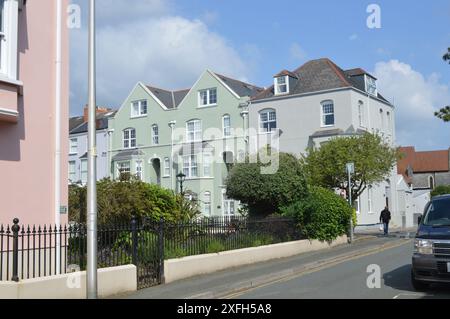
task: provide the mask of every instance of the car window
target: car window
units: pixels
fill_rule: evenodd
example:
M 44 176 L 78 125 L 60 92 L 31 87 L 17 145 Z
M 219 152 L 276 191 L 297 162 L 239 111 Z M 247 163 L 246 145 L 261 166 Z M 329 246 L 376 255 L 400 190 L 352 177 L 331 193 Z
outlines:
M 450 198 L 448 199 L 444 199 L 433 201 L 429 205 L 424 221 L 424 225 L 431 226 L 435 226 L 446 225 L 450 226 Z

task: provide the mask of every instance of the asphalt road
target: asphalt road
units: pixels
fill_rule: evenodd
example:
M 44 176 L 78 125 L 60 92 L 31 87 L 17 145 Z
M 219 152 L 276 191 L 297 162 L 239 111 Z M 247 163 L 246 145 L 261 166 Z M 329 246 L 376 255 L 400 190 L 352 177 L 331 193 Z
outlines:
M 450 286 L 446 285 L 433 286 L 425 292 L 415 292 L 410 283 L 411 256 L 414 244 L 410 241 L 401 246 L 384 250 L 378 253 L 349 260 L 308 273 L 296 276 L 240 293 L 228 296 L 228 298 L 251 299 L 263 299 L 267 298 L 274 299 L 344 299 L 348 298 L 359 299 L 391 299 L 450 298 Z M 369 273 L 367 268 L 372 265 L 379 265 L 379 276 L 376 275 L 377 266 Z M 367 282 L 369 276 L 371 276 L 369 281 L 372 287 L 379 283 L 379 287 L 369 288 Z

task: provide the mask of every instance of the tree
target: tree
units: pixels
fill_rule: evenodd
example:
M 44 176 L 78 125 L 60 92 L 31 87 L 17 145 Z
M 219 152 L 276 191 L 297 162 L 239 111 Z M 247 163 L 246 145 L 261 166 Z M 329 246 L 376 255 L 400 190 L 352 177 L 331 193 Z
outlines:
M 378 135 L 369 133 L 361 135 L 355 135 L 347 137 L 340 137 L 332 139 L 318 149 L 312 148 L 308 150 L 307 155 L 302 158 L 309 185 L 318 186 L 330 189 L 338 189 L 347 190 L 348 186 L 348 176 L 346 170 L 346 164 L 352 161 L 355 165 L 355 174 L 352 175 L 352 188 L 351 186 L 352 200 L 354 201 L 360 196 L 369 185 L 376 184 L 386 180 L 395 164 L 400 157 L 398 150 L 391 147 Z
M 450 185 L 440 185 L 442 186 L 437 186 L 431 193 L 431 197 L 433 197 L 441 195 L 445 195 L 450 194 Z
M 437 112 L 434 113 L 436 117 L 437 117 L 445 122 L 450 122 L 450 106 L 445 106 L 447 107 L 442 108 Z M 443 59 L 445 61 L 449 63 L 450 65 L 450 48 L 448 48 L 446 53 L 444 54 Z
M 264 166 L 259 159 L 252 163 L 247 160 L 245 163 L 239 163 L 234 165 L 229 174 L 226 181 L 227 189 L 227 196 L 239 200 L 248 207 L 249 212 L 249 216 L 266 216 L 278 212 L 279 208 L 307 197 L 307 184 L 300 164 L 298 160 L 294 155 L 285 153 L 273 153 L 272 158 L 278 158 L 278 170 L 273 174 L 262 174 L 260 169 Z

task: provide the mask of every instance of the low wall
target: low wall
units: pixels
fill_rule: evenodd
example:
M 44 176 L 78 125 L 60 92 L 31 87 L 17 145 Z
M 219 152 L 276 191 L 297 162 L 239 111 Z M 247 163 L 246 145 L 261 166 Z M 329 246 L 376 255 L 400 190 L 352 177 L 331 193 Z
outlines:
M 199 275 L 211 273 L 230 268 L 292 256 L 307 252 L 315 251 L 329 248 L 347 243 L 347 236 L 342 236 L 331 243 L 316 241 L 304 240 L 278 244 L 249 248 L 222 252 L 214 254 L 208 254 L 168 260 L 164 261 L 164 279 L 166 283 Z
M 68 274 L 54 276 L 23 280 L 17 283 L 11 282 L 0 282 L 0 299 L 82 299 L 86 298 L 86 271 L 81 272 L 76 272 Z M 99 297 L 105 297 L 137 290 L 137 279 L 136 266 L 132 265 L 98 269 L 98 293 Z

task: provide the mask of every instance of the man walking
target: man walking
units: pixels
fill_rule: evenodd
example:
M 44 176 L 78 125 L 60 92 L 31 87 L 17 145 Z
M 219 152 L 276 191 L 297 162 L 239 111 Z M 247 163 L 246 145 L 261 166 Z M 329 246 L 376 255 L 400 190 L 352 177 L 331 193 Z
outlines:
M 387 206 L 386 206 L 380 215 L 380 222 L 383 223 L 384 227 L 384 235 L 386 236 L 388 235 L 389 227 L 389 223 L 391 219 L 391 214 Z

